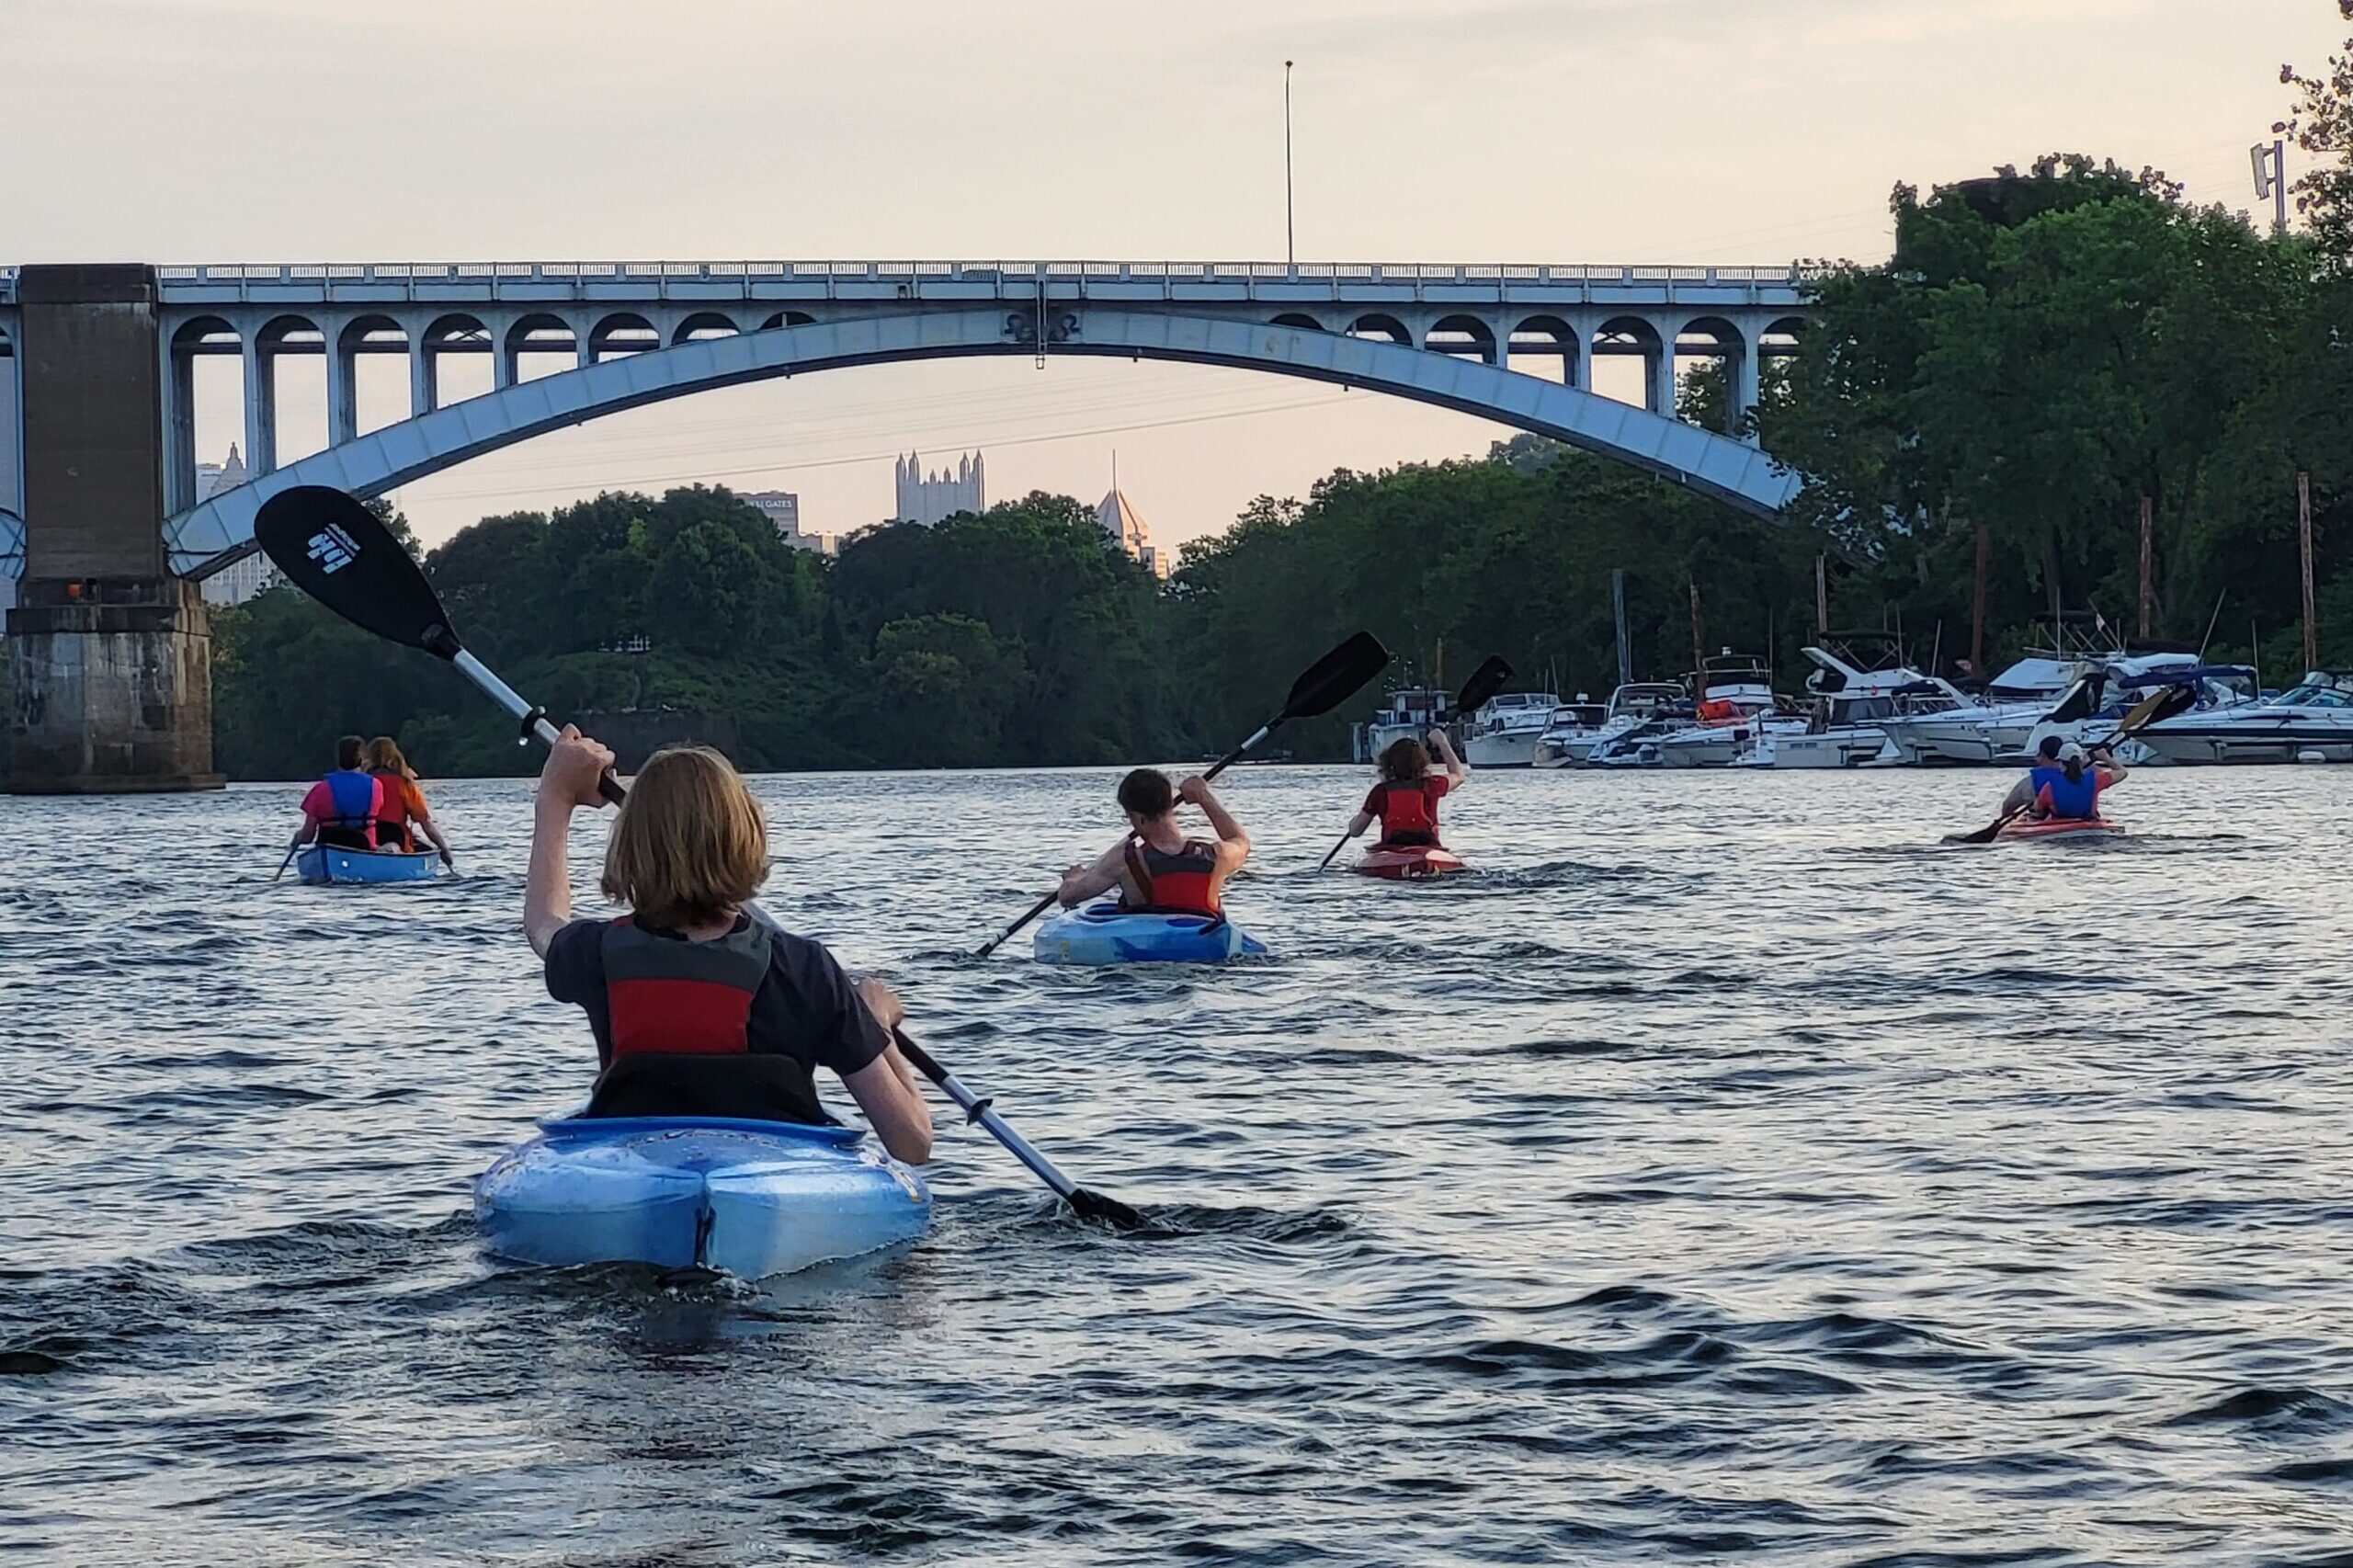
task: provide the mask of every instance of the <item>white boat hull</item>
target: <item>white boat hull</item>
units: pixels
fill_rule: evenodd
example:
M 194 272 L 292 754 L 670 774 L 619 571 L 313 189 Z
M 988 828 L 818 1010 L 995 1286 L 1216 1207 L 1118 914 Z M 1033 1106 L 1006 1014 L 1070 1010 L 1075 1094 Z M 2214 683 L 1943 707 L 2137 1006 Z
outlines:
M 1887 746 L 1885 733 L 1874 729 L 1779 736 L 1774 742 L 1772 766 L 1778 768 L 1836 769 L 1859 767 L 1880 756 Z
M 1529 767 L 1535 764 L 1541 731 L 1531 730 L 1523 733 L 1506 732 L 1474 734 L 1466 740 L 1463 759 L 1473 768 L 1498 768 Z

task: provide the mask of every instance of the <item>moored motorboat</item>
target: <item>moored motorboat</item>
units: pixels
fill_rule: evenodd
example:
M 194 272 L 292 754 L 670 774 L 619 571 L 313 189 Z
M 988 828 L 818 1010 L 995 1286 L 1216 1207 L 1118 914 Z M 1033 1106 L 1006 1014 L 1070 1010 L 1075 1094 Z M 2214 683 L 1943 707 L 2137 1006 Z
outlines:
M 1367 851 L 1350 869 L 1359 875 L 1395 881 L 1421 880 L 1468 870 L 1467 863 L 1441 846 L 1391 846 L 1375 847 Z
M 667 1268 L 701 1267 L 755 1279 L 862 1255 L 920 1237 L 929 1225 L 932 1200 L 923 1180 L 853 1128 L 708 1118 L 644 1119 L 563 1117 L 542 1119 L 540 1135 L 500 1156 L 475 1183 L 473 1206 L 483 1246 L 499 1256 L 547 1267 L 632 1262 Z
M 1062 912 L 1041 922 L 1034 937 L 1033 954 L 1039 962 L 1078 966 L 1163 962 L 1217 963 L 1236 957 L 1265 955 L 1267 949 L 1224 917 L 1126 911 L 1111 900 Z
M 2287 692 L 2260 700 L 2189 712 L 2146 726 L 2133 738 L 2164 761 L 2185 764 L 2222 763 L 2353 762 L 2353 672 L 2315 669 Z
M 1560 702 L 1552 692 L 1499 693 L 1478 710 L 1466 723 L 1463 757 L 1474 768 L 1503 768 L 1532 767 L 1537 758 L 1538 747 Z
M 434 875 L 438 857 L 431 852 L 413 854 L 376 850 L 358 850 L 313 844 L 302 846 L 296 855 L 296 869 L 301 882 L 313 885 L 380 883 L 426 881 Z

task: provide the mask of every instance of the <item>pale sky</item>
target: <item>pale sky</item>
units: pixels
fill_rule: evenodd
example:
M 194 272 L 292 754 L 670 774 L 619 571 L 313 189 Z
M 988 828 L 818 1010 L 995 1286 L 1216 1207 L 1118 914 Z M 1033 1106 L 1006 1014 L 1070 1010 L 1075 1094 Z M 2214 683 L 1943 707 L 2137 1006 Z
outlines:
M 1302 260 L 1756 264 L 1886 255 L 1890 187 L 1945 182 L 2058 149 L 2157 165 L 2204 199 L 2253 207 L 2247 150 L 2286 109 L 2279 65 L 2318 66 L 2345 32 L 2331 0 L 1204 0 L 1179 7 L 1114 0 L 813 5 L 796 0 L 417 0 L 365 7 L 301 0 L 0 0 L 0 262 L 756 259 L 1281 259 L 1283 60 L 1295 59 L 1297 244 Z M 1242 370 L 1017 358 L 855 369 L 697 396 L 546 437 L 405 487 L 397 499 L 431 540 L 485 513 L 698 479 L 800 492 L 805 525 L 839 532 L 888 515 L 893 452 L 986 450 L 995 500 L 1040 488 L 1099 498 L 1117 447 L 1120 483 L 1165 543 L 1223 528 L 1255 494 L 1299 494 L 1325 472 L 1483 452 L 1497 427 L 1389 399 Z M 324 432 L 316 360 L 281 371 L 285 458 L 313 449 Z M 198 437 L 207 458 L 243 435 L 215 360 Z M 1634 396 L 1635 362 L 1610 363 L 1600 389 Z M 376 424 L 392 389 L 367 382 L 361 418 Z

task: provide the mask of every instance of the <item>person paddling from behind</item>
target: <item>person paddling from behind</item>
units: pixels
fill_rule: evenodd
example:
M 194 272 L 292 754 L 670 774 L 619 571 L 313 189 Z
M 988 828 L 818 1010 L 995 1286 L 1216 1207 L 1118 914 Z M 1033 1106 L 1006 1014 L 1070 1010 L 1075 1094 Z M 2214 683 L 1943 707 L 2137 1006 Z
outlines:
M 890 1154 L 911 1165 L 928 1160 L 933 1131 L 919 1086 L 890 1034 L 904 1016 L 896 995 L 873 979 L 853 982 L 823 945 L 753 920 L 745 910 L 767 875 L 767 840 L 760 810 L 726 758 L 704 747 L 665 749 L 648 760 L 611 827 L 600 884 L 607 897 L 632 910 L 615 921 L 573 917 L 566 850 L 572 811 L 600 805 L 599 782 L 614 762 L 612 752 L 567 725 L 545 763 L 537 795 L 524 912 L 525 935 L 544 961 L 550 995 L 585 1010 L 601 1066 L 587 1117 L 716 1116 L 813 1124 L 829 1123 L 813 1076 L 820 1065 L 837 1074 Z
M 1354 839 L 1378 820 L 1383 830 L 1375 848 L 1438 847 L 1438 802 L 1467 782 L 1470 770 L 1455 753 L 1445 730 L 1432 729 L 1428 746 L 1408 736 L 1392 743 L 1382 751 L 1379 764 L 1381 778 L 1348 826 L 1347 837 Z M 1434 772 L 1430 748 L 1434 747 L 1444 764 L 1442 772 Z
M 1189 778 L 1177 787 L 1160 770 L 1141 767 L 1124 777 L 1116 796 L 1129 822 L 1131 836 L 1088 866 L 1074 866 L 1063 873 L 1058 898 L 1064 907 L 1074 906 L 1117 888 L 1127 911 L 1216 916 L 1222 915 L 1222 889 L 1226 880 L 1246 861 L 1250 851 L 1249 836 L 1201 778 Z M 1213 840 L 1188 836 L 1176 818 L 1178 802 L 1199 807 L 1216 835 Z
M 290 848 L 314 841 L 324 846 L 364 851 L 376 849 L 375 825 L 383 807 L 381 783 L 366 770 L 366 744 L 360 737 L 347 734 L 337 742 L 335 768 L 309 789 L 301 806 L 304 819 L 290 841 Z
M 2005 801 L 2005 812 L 2021 810 L 2033 819 L 2093 820 L 2099 815 L 2099 795 L 2130 772 L 2105 746 L 2094 747 L 2088 755 L 2081 745 L 2047 735 L 2038 747 L 2038 762 Z
M 375 840 L 380 848 L 405 853 L 415 853 L 415 839 L 411 828 L 413 824 L 436 848 L 444 865 L 455 869 L 451 851 L 430 815 L 419 781 L 393 738 L 381 735 L 369 744 L 368 767 L 381 788 L 375 823 Z

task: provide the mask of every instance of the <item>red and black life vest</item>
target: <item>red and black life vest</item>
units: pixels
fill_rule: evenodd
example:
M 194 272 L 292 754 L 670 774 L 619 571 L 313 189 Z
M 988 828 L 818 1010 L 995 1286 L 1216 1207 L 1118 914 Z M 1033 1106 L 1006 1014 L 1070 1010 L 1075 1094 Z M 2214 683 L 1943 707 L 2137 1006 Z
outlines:
M 680 1116 L 729 1117 L 817 1123 L 826 1121 L 807 1062 L 787 1051 L 753 1050 L 750 1030 L 753 1002 L 769 972 L 772 948 L 767 928 L 749 921 L 719 938 L 698 942 L 648 931 L 626 916 L 605 926 L 600 941 L 611 1052 L 610 1063 L 599 1077 L 587 1115 L 608 1117 Z
M 1373 787 L 1364 809 L 1381 820 L 1383 844 L 1438 846 L 1438 802 L 1449 790 L 1450 780 L 1441 777 L 1429 777 L 1410 784 L 1383 780 Z
M 1164 852 L 1139 839 L 1130 839 L 1125 863 L 1142 902 L 1135 907 L 1142 912 L 1217 916 L 1222 913 L 1215 880 L 1217 858 L 1215 845 L 1188 839 L 1175 852 Z

